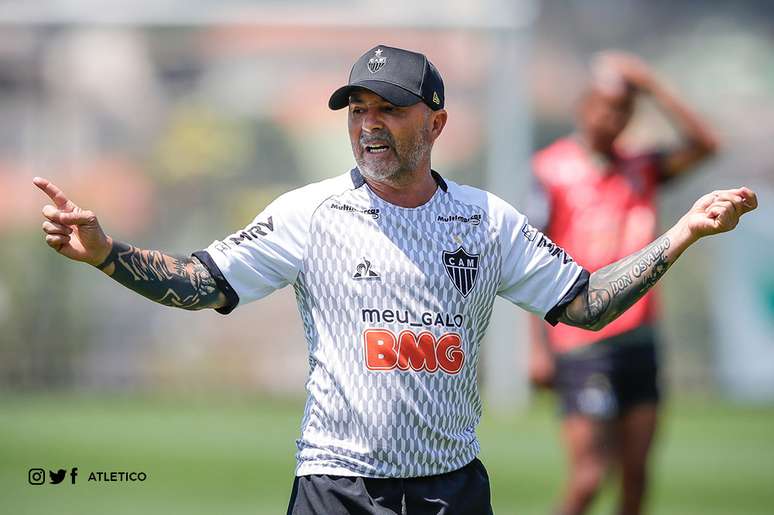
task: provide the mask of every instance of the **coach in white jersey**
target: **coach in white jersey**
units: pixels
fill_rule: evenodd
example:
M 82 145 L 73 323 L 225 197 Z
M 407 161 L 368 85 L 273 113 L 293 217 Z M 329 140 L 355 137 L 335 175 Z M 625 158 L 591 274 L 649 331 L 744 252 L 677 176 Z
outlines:
M 548 320 L 597 330 L 611 321 L 651 288 L 683 251 L 699 237 L 732 229 L 742 214 L 758 205 L 755 194 L 746 187 L 704 195 L 673 228 L 642 250 L 590 275 L 532 226 L 521 213 L 491 193 L 449 181 L 431 169 L 431 148 L 446 124 L 444 88 L 439 72 L 424 55 L 382 45 L 369 50 L 353 65 L 348 84 L 334 92 L 328 104 L 333 109 L 348 108 L 349 135 L 357 167 L 342 175 L 286 193 L 277 199 L 244 228 L 187 257 L 137 248 L 106 236 L 93 213 L 79 208 L 47 179 L 33 180 L 54 202 L 43 209 L 46 243 L 67 257 L 92 264 L 122 284 L 159 303 L 189 309 L 213 308 L 224 314 L 291 284 L 295 290 L 309 351 L 308 397 L 298 444 L 296 476 L 288 514 L 490 514 L 489 478 L 477 457 L 479 446 L 475 431 L 482 411 L 475 374 L 481 343 L 497 294 Z

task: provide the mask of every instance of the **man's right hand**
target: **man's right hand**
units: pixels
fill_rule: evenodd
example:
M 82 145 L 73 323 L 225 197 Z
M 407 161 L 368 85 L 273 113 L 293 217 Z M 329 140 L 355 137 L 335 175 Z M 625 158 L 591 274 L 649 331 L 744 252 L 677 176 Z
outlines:
M 59 253 L 71 259 L 87 263 L 96 266 L 104 262 L 112 249 L 112 239 L 106 235 L 100 226 L 96 216 L 92 211 L 82 209 L 66 197 L 64 193 L 55 185 L 46 179 L 35 176 L 33 183 L 50 197 L 54 204 L 43 206 L 42 213 L 46 219 L 42 226 L 47 244 Z
M 595 65 L 609 71 L 608 73 L 616 73 L 625 82 L 640 91 L 649 92 L 657 80 L 652 70 L 642 59 L 635 55 L 630 53 L 619 51 L 611 51 L 610 50 L 599 53 L 596 59 Z

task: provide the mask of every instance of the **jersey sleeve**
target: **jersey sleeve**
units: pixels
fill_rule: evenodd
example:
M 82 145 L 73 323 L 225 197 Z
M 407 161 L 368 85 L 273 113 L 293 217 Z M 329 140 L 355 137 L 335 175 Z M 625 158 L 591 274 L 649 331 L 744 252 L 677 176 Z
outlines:
M 589 274 L 569 256 L 566 252 L 528 222 L 527 217 L 508 205 L 504 210 L 500 229 L 501 261 L 502 270 L 498 294 L 528 311 L 545 318 L 550 324 L 555 325 L 565 306 L 571 302 L 588 282 Z
M 193 253 L 209 271 L 217 285 L 227 298 L 227 305 L 217 310 L 223 314 L 229 313 L 239 304 L 244 304 L 264 297 L 276 290 L 294 282 L 300 271 L 309 224 L 308 205 L 291 192 L 276 199 L 245 228 L 214 242 L 204 250 Z

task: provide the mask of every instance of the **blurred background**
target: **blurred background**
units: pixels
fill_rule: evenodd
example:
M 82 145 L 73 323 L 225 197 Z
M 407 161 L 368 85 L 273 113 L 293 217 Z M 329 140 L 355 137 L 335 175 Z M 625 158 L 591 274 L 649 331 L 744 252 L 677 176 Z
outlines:
M 702 242 L 682 256 L 662 286 L 668 401 L 655 467 L 652 513 L 774 513 L 774 210 L 769 204 L 774 183 L 774 5 L 766 1 L 583 0 L 446 2 L 296 1 L 149 2 L 65 0 L 26 2 L 0 0 L 0 190 L 4 205 L 0 237 L 0 513 L 102 513 L 107 505 L 115 513 L 283 513 L 289 493 L 307 369 L 306 349 L 292 291 L 286 289 L 228 315 L 176 311 L 142 299 L 86 266 L 59 257 L 43 243 L 40 209 L 47 199 L 30 183 L 36 174 L 52 179 L 80 206 L 94 210 L 110 235 L 140 246 L 186 255 L 243 226 L 282 191 L 345 172 L 353 166 L 344 113 L 327 110 L 329 92 L 345 82 L 352 62 L 367 49 L 380 43 L 423 51 L 439 68 L 445 80 L 449 123 L 434 152 L 433 168 L 455 181 L 491 188 L 518 206 L 526 191 L 531 153 L 572 130 L 575 103 L 583 87 L 590 58 L 601 49 L 616 48 L 638 53 L 716 127 L 725 145 L 720 156 L 663 192 L 660 208 L 664 228 L 673 222 L 704 192 L 745 184 L 758 191 L 761 207 L 732 233 Z M 486 413 L 481 432 L 483 458 L 490 468 L 496 513 L 549 513 L 564 474 L 552 399 L 539 396 L 515 413 L 502 405 L 523 406 L 521 392 L 491 388 L 499 408 Z M 675 136 L 654 107 L 645 103 L 626 138 L 633 148 L 668 144 Z M 480 372 L 491 385 L 503 384 L 524 370 L 522 352 L 507 361 L 491 351 Z M 34 467 L 80 467 L 79 484 L 30 486 L 24 475 Z M 141 484 L 85 483 L 89 470 L 144 470 L 150 479 Z M 594 513 L 610 512 L 610 499 L 603 497 Z

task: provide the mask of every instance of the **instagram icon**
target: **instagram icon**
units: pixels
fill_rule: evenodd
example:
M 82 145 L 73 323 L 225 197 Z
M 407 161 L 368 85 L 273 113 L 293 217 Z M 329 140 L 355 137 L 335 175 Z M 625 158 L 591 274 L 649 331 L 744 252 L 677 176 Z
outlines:
M 41 485 L 45 483 L 46 477 L 46 473 L 44 469 L 38 468 L 31 468 L 28 472 L 28 480 L 29 484 L 34 485 Z

